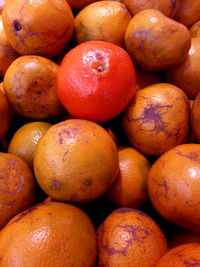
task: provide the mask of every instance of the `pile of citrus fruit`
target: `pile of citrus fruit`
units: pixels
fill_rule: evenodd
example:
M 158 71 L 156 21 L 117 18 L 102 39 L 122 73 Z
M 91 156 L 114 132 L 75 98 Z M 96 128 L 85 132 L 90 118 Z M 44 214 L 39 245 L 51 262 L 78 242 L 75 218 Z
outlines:
M 114 1 L 76 0 L 1 0 L 0 5 L 0 180 L 0 267 L 179 267 L 200 266 L 200 60 L 200 0 L 118 0 Z

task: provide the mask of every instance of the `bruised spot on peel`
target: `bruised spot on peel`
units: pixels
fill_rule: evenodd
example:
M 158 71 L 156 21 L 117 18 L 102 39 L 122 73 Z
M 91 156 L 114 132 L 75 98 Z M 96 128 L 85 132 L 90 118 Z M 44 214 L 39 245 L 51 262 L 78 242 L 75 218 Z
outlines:
M 125 213 L 134 211 L 134 209 L 130 208 L 122 208 L 118 209 L 112 212 L 115 213 Z
M 51 188 L 53 190 L 59 190 L 61 186 L 61 184 L 56 180 L 54 180 L 52 185 Z
M 40 203 L 38 204 L 37 204 L 21 213 L 18 215 L 17 215 L 16 219 L 12 221 L 12 224 L 18 222 L 24 217 L 29 214 L 33 212 L 31 211 L 37 210 L 40 205 L 43 205 L 47 203 Z
M 17 33 L 18 32 L 21 30 L 21 26 L 19 22 L 15 20 L 14 21 L 13 23 L 14 29 Z
M 90 179 L 85 179 L 83 183 L 85 184 L 83 185 L 90 186 L 92 185 L 92 180 Z

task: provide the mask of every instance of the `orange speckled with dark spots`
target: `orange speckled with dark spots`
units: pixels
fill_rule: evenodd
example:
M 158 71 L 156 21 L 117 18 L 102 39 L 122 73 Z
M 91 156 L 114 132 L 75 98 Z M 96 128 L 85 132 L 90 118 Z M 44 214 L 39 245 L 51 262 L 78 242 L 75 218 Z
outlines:
M 175 146 L 186 142 L 189 134 L 189 121 L 190 107 L 189 100 L 185 93 L 179 88 L 170 84 L 159 83 L 142 89 L 137 92 L 132 102 L 124 113 L 122 124 L 125 134 L 132 145 L 142 153 L 153 156 L 160 155 L 169 149 Z
M 171 222 L 196 232 L 200 232 L 200 196 L 199 192 L 200 188 L 200 144 L 183 144 L 178 146 L 177 146 L 160 156 L 152 166 L 149 172 L 147 182 L 149 195 L 152 203 L 155 208 L 162 217 Z
M 157 267 L 199 267 L 200 265 L 200 243 L 190 243 L 188 244 L 180 245 L 168 251 L 159 261 L 156 266 Z
M 46 203 L 40 203 L 21 213 L 14 217 L 4 228 L 0 233 L 0 267 L 27 266 L 37 267 L 42 266 L 69 266 L 80 267 L 78 266 L 90 267 L 94 267 L 96 259 L 97 249 L 95 230 L 91 221 L 87 215 L 83 211 L 76 207 L 69 204 L 59 203 L 49 201 Z
M 191 37 L 190 32 L 187 27 L 182 24 L 177 22 L 161 13 L 159 10 L 153 9 L 146 9 L 136 14 L 131 20 L 126 30 L 125 35 L 125 45 L 126 49 L 132 57 L 134 63 L 142 69 L 148 71 L 160 71 L 165 70 L 178 64 L 182 62 L 185 58 L 189 50 L 191 42 Z
M 11 218 L 20 212 L 33 205 L 35 200 L 35 180 L 32 172 L 28 165 L 18 157 L 14 155 L 7 153 L 0 153 L 0 229 L 7 224 Z
M 164 235 L 156 223 L 147 215 L 141 211 L 129 208 L 122 208 L 116 210 L 109 215 L 97 230 L 98 254 L 99 261 L 97 266 L 114 267 L 131 267 L 135 266 L 140 267 L 154 267 L 159 260 L 167 251 L 167 243 Z
M 55 200 L 82 203 L 91 201 L 98 197 L 105 192 L 115 179 L 119 171 L 119 163 L 117 149 L 115 143 L 109 133 L 103 128 L 96 123 L 84 120 L 70 119 L 54 125 L 48 130 L 40 140 L 37 146 L 34 161 L 34 170 L 36 178 L 39 184 L 44 191 Z

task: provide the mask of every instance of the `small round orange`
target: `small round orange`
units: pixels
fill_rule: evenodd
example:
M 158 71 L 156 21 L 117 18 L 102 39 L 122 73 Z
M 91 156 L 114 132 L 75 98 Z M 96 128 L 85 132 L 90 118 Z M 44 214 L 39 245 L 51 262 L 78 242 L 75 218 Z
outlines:
M 187 244 L 183 244 L 173 248 L 166 253 L 159 261 L 156 266 L 157 267 L 189 267 L 196 266 L 196 267 L 200 266 L 200 243 L 191 243 Z
M 167 251 L 167 243 L 164 234 L 156 223 L 146 214 L 141 211 L 129 208 L 121 208 L 113 211 L 111 214 L 107 216 L 103 223 L 98 227 L 97 232 L 98 256 L 98 267 L 102 266 L 111 267 L 131 267 L 135 266 L 146 267 L 154 267 L 159 260 Z
M 35 180 L 32 172 L 28 165 L 23 161 L 19 158 L 14 155 L 7 153 L 0 153 L 0 229 L 5 226 L 12 217 L 24 210 L 33 205 L 35 200 Z
M 0 233 L 0 263 L 2 267 L 25 266 L 37 267 L 41 266 L 56 267 L 70 266 L 77 267 L 94 267 L 95 265 L 97 250 L 96 237 L 94 227 L 88 216 L 80 209 L 69 204 L 59 203 L 49 201 L 49 202 L 36 205 L 14 217 Z
M 160 156 L 151 167 L 148 175 L 147 182 L 149 197 L 154 207 L 161 216 L 167 220 L 173 223 L 195 232 L 200 232 L 200 206 L 199 208 L 200 198 L 200 144 L 182 144 L 171 149 Z
M 52 125 L 50 123 L 44 122 L 31 122 L 24 125 L 17 130 L 14 134 L 10 141 L 8 148 L 8 153 L 13 154 L 19 157 L 23 160 L 31 167 L 32 167 L 33 163 L 33 159 L 36 147 L 40 139 L 45 133 Z
M 79 44 L 87 41 L 96 40 L 109 42 L 120 46 L 124 46 L 124 37 L 125 31 L 132 17 L 125 5 L 119 2 L 113 1 L 98 1 L 100 2 L 95 2 L 87 6 L 79 12 L 75 18 L 75 34 L 76 42 Z
M 34 158 L 34 170 L 35 176 L 40 186 L 47 195 L 58 201 L 65 201 L 78 203 L 82 203 L 91 201 L 103 194 L 113 182 L 119 171 L 119 164 L 117 148 L 112 138 L 104 128 L 93 122 L 85 120 L 71 119 L 56 124 L 50 127 L 38 143 Z
M 1 89 L 0 91 L 0 140 L 2 140 L 5 136 L 7 132 L 10 125 L 10 123 L 11 115 L 10 110 L 7 99 L 5 95 Z
M 74 19 L 72 11 L 67 1 L 59 0 L 41 0 L 35 1 L 13 0 L 7 0 L 2 13 L 2 18 L 3 24 L 8 40 L 15 50 L 22 55 L 40 55 L 46 57 L 52 57 L 58 54 L 63 50 L 70 40 L 72 36 L 74 28 Z
M 45 120 L 56 117 L 62 114 L 64 110 L 61 104 L 57 95 L 56 77 L 59 67 L 58 65 L 51 60 L 40 56 L 29 55 L 27 56 L 22 56 L 13 61 L 7 70 L 4 78 L 3 85 L 5 93 L 10 104 L 14 111 L 20 115 L 27 118 L 37 120 Z
M 171 148 L 175 146 L 186 142 L 189 135 L 189 124 L 190 106 L 188 97 L 181 89 L 173 85 L 165 83 L 158 83 L 144 88 L 138 91 L 137 92 L 133 100 L 126 110 L 123 116 L 122 123 L 124 132 L 131 144 L 138 150 L 146 155 L 155 156 L 160 155 Z
M 110 202 L 115 204 L 118 207 L 125 207 L 138 208 L 145 203 L 148 198 L 147 189 L 147 178 L 148 172 L 150 168 L 150 163 L 146 157 L 142 154 L 133 148 L 129 147 L 120 146 L 118 147 L 119 163 L 119 167 L 120 171 L 117 177 L 114 182 L 105 194 L 105 198 Z

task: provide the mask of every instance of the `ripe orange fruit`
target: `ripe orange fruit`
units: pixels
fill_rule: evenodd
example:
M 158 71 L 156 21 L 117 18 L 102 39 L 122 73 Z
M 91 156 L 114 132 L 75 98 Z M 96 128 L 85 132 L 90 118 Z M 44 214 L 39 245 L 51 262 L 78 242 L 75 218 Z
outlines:
M 107 199 L 112 203 L 119 207 L 126 207 L 139 208 L 146 201 L 148 197 L 147 192 L 147 178 L 148 172 L 150 168 L 150 164 L 146 157 L 139 152 L 133 148 L 120 146 L 119 148 L 118 146 L 119 164 L 120 171 L 114 182 L 105 194 L 106 199 Z
M 178 7 L 179 3 L 180 0 L 172 0 L 174 1 L 168 0 L 159 0 L 161 1 L 153 0 L 147 0 L 149 1 L 143 0 L 139 0 L 141 1 L 135 0 L 123 0 L 122 2 L 125 4 L 133 16 L 143 10 L 148 9 L 157 9 L 167 16 L 172 17 L 174 16 Z
M 103 194 L 113 182 L 117 175 L 119 170 L 119 165 L 117 149 L 115 144 L 112 138 L 107 131 L 96 123 L 84 120 L 70 119 L 54 125 L 50 128 L 47 131 L 38 143 L 34 159 L 34 171 L 37 181 L 44 192 L 55 200 L 82 203 L 91 201 Z
M 57 85 L 58 95 L 62 104 L 71 115 L 76 118 L 86 119 L 97 122 L 104 122 L 113 118 L 122 112 L 127 106 L 136 92 L 135 70 L 131 58 L 125 50 L 117 45 L 106 42 L 98 41 L 89 41 L 77 46 L 68 53 L 65 56 L 59 68 L 57 79 Z
M 170 69 L 165 72 L 165 77 L 167 82 L 175 85 L 182 89 L 188 96 L 189 98 L 194 99 L 196 96 L 200 91 L 200 72 L 199 68 L 200 54 L 200 39 L 198 38 L 192 38 L 191 46 L 189 51 L 184 61 L 176 66 Z
M 98 1 L 100 2 L 95 2 L 87 6 L 79 12 L 75 18 L 75 38 L 77 43 L 82 43 L 86 41 L 95 40 L 106 41 L 120 46 L 124 46 L 124 37 L 125 31 L 131 19 L 131 15 L 127 9 L 124 4 L 114 1 Z
M 16 58 L 20 56 L 9 43 L 6 35 L 4 29 L 2 22 L 2 17 L 0 14 L 0 77 L 3 77 L 6 71 L 9 66 Z
M 24 117 L 37 120 L 44 120 L 48 119 L 53 118 L 62 114 L 64 110 L 57 96 L 56 77 L 58 70 L 59 66 L 55 63 L 49 59 L 39 56 L 29 55 L 27 56 L 22 56 L 13 61 L 7 70 L 4 79 L 3 85 L 5 93 L 11 106 L 15 112 Z
M 190 244 L 185 244 L 175 247 L 167 252 L 159 261 L 156 266 L 157 267 L 183 267 L 196 266 L 196 267 L 200 266 L 200 244 L 198 243 L 188 243 Z
M 27 164 L 19 158 L 14 155 L 7 153 L 0 153 L 0 229 L 5 226 L 6 223 L 14 216 L 20 212 L 33 205 L 35 198 L 35 180 L 31 170 Z
M 52 125 L 50 123 L 44 122 L 31 122 L 24 125 L 17 130 L 11 139 L 8 149 L 8 153 L 14 154 L 22 159 L 31 167 L 32 167 L 33 163 L 33 159 L 37 144 L 40 139 L 45 133 Z
M 52 267 L 56 266 L 60 267 L 67 266 L 71 266 L 78 267 L 82 266 L 87 267 L 94 267 L 97 253 L 96 237 L 94 228 L 92 223 L 88 217 L 83 211 L 76 207 L 68 204 L 52 202 L 48 202 L 46 203 L 41 203 L 19 214 L 12 219 L 0 233 L 0 265 L 8 267 L 19 266 L 29 266 L 33 267 L 44 266 Z
M 184 144 L 177 146 L 166 152 L 157 159 L 150 169 L 147 181 L 149 196 L 154 207 L 162 217 L 171 222 L 196 232 L 200 232 L 200 206 L 199 208 L 200 196 L 199 192 L 200 184 L 200 144 Z
M 13 0 L 7 0 L 2 13 L 3 25 L 7 36 L 10 43 L 14 48 L 17 51 L 22 55 L 39 55 L 47 57 L 52 57 L 60 53 L 71 39 L 74 28 L 74 20 L 72 11 L 67 1 L 59 0 L 43 0 L 35 1 Z
M 99 261 L 97 266 L 118 267 L 131 267 L 135 266 L 140 267 L 153 267 L 167 251 L 167 243 L 164 235 L 156 223 L 147 215 L 141 211 L 129 208 L 121 208 L 112 212 L 99 227 L 97 230 L 97 235 L 98 253 Z
M 178 6 L 178 8 L 175 14 L 174 19 L 187 26 L 188 27 L 189 27 L 193 24 L 200 19 L 200 9 L 199 0 L 180 0 L 180 2 Z
M 171 148 L 182 143 L 186 143 L 189 133 L 189 120 L 190 108 L 189 99 L 183 91 L 174 85 L 163 83 L 159 83 L 144 88 L 138 91 L 137 92 L 132 102 L 124 113 L 122 123 L 124 131 L 131 144 L 142 153 L 149 155 L 156 156 L 160 155 Z
M 7 99 L 5 95 L 1 89 L 0 91 L 0 140 L 2 140 L 5 136 L 7 132 L 10 125 L 10 121 L 11 117 L 10 110 Z

